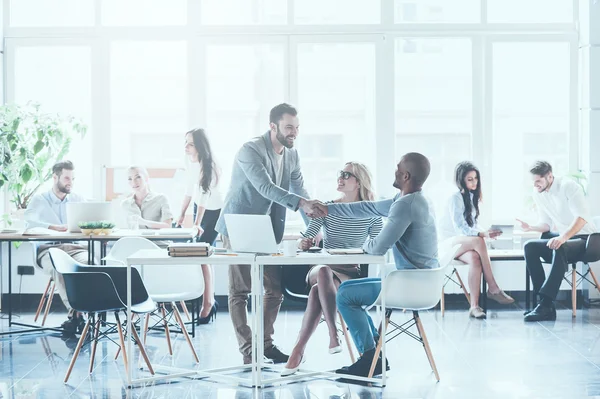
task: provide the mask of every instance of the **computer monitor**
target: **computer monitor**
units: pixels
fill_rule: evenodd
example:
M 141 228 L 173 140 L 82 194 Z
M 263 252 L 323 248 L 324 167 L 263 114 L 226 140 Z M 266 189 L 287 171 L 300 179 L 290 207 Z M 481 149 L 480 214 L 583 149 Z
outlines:
M 73 233 L 82 231 L 77 224 L 82 222 L 101 221 L 107 221 L 112 222 L 113 215 L 111 203 L 109 202 L 68 202 L 66 206 L 67 222 L 68 231 Z
M 278 253 L 279 249 L 275 239 L 274 233 L 270 216 L 266 215 L 228 214 L 224 215 L 232 251 L 237 252 L 264 253 L 271 254 Z

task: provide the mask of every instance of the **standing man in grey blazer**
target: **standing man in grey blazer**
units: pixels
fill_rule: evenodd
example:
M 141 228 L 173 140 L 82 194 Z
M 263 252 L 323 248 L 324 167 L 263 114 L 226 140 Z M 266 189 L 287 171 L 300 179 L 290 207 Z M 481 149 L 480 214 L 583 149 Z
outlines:
M 286 208 L 295 211 L 301 210 L 311 215 L 313 206 L 317 201 L 306 200 L 309 196 L 305 188 L 297 152 L 294 148 L 294 144 L 299 134 L 299 124 L 296 108 L 284 103 L 276 106 L 270 111 L 270 130 L 261 136 L 253 138 L 242 146 L 235 158 L 230 186 L 220 218 L 215 229 L 222 234 L 225 247 L 230 248 L 224 214 L 247 214 L 270 215 L 277 243 L 282 240 L 285 224 Z M 251 286 L 250 265 L 231 265 L 229 269 L 229 310 L 245 365 L 251 363 L 252 355 L 251 351 L 252 345 L 251 330 L 247 321 L 247 307 Z M 274 326 L 283 298 L 281 283 L 281 266 L 266 266 L 264 270 L 264 356 L 276 363 L 286 363 L 289 356 L 281 352 L 273 343 Z

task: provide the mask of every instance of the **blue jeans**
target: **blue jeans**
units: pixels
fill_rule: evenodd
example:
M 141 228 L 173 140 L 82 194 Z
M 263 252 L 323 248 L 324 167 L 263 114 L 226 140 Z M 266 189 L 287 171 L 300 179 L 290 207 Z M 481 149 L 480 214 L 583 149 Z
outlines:
M 364 353 L 376 347 L 376 342 L 379 338 L 377 330 L 371 317 L 364 308 L 373 304 L 377 298 L 381 290 L 381 279 L 377 278 L 362 278 L 344 281 L 339 287 L 336 298 L 336 303 L 339 310 L 348 327 L 358 351 Z

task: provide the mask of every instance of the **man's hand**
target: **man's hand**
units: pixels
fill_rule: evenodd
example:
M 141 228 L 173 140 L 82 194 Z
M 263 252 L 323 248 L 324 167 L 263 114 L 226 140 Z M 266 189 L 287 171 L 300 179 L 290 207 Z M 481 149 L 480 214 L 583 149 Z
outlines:
M 301 199 L 299 203 L 299 208 L 303 210 L 308 217 L 315 218 L 323 217 L 327 215 L 327 207 L 318 200 L 309 200 Z
M 519 219 L 515 219 L 520 223 L 520 227 L 522 231 L 527 232 L 532 231 L 532 227 L 527 223 Z
M 547 245 L 550 249 L 555 250 L 559 249 L 567 240 L 562 236 L 558 236 L 553 238 L 548 241 Z
M 50 225 L 48 228 L 52 230 L 58 231 L 61 232 L 66 232 L 68 229 L 66 225 Z

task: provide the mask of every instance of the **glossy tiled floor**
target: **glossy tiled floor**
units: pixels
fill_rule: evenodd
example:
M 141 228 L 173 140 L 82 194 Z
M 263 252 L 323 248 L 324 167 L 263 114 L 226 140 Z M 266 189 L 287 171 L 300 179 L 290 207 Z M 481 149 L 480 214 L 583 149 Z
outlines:
M 123 387 L 124 369 L 121 359 L 113 361 L 116 345 L 106 340 L 98 346 L 95 372 L 88 376 L 89 350 L 85 347 L 67 385 L 62 381 L 76 342 L 51 334 L 12 336 L 1 338 L 0 398 L 216 398 L 220 399 L 269 398 L 277 399 L 362 398 L 577 398 L 600 397 L 600 309 L 579 310 L 577 318 L 572 320 L 570 310 L 560 309 L 557 322 L 523 324 L 522 310 L 515 307 L 511 310 L 491 311 L 486 321 L 469 320 L 466 311 L 448 311 L 443 319 L 439 311 L 423 312 L 422 318 L 442 379 L 436 383 L 421 346 L 404 335 L 388 345 L 388 357 L 392 368 L 387 388 L 374 388 L 326 380 L 315 380 L 257 391 L 247 388 L 235 388 L 208 381 L 180 380 L 128 390 Z M 234 334 L 227 313 L 219 313 L 216 322 L 199 328 L 194 342 L 201 358 L 201 367 L 218 367 L 241 363 L 241 357 L 237 352 Z M 168 355 L 165 338 L 156 333 L 148 338 L 148 350 L 154 364 L 194 367 L 191 354 L 182 336 L 175 337 L 173 358 Z M 333 356 L 327 354 L 326 327 L 320 326 L 307 351 L 306 368 L 332 369 L 349 363 L 347 351 Z M 291 350 L 302 316 L 301 311 L 282 311 L 276 325 L 276 343 L 286 351 Z M 64 314 L 53 315 L 50 324 L 59 324 L 64 318 Z M 397 313 L 394 317 L 398 321 L 408 318 L 408 314 Z M 23 315 L 20 320 L 30 319 L 30 315 Z

